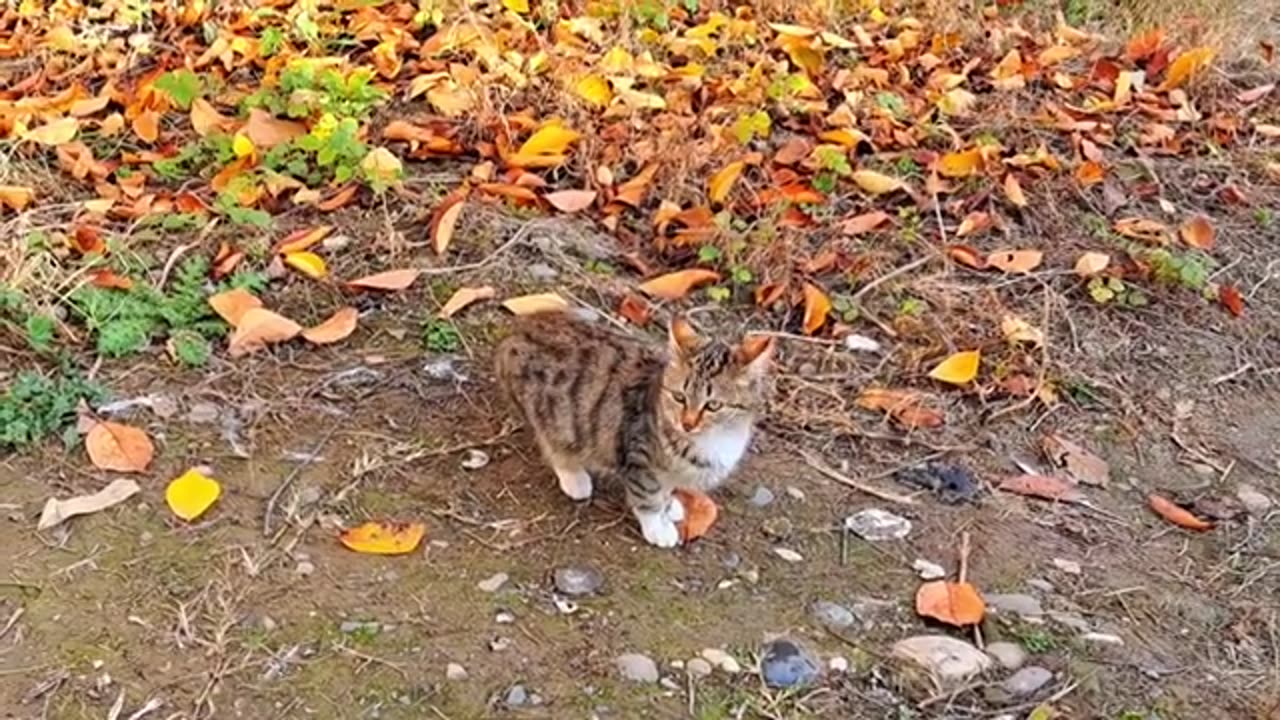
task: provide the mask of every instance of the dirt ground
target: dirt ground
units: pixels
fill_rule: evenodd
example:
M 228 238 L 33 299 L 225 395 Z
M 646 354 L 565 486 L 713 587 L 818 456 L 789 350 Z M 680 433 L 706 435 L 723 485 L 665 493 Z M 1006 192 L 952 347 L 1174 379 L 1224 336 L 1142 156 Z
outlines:
M 421 351 L 420 326 L 440 301 L 437 288 L 368 302 L 357 336 L 337 349 L 283 349 L 245 362 L 218 361 L 207 373 L 176 374 L 150 359 L 105 369 L 117 399 L 153 398 L 121 414 L 157 439 L 158 456 L 140 495 L 118 508 L 36 534 L 33 522 L 46 498 L 91 492 L 111 477 L 56 445 L 0 463 L 0 544 L 7 548 L 0 586 L 0 711 L 4 718 L 828 718 L 1025 717 L 1043 703 L 1061 718 L 1276 718 L 1280 686 L 1280 532 L 1276 513 L 1238 516 L 1205 535 L 1174 529 L 1146 510 L 1146 493 L 1158 490 L 1181 499 L 1232 498 L 1241 482 L 1280 499 L 1280 405 L 1276 404 L 1274 289 L 1263 285 L 1253 297 L 1251 324 L 1224 325 L 1220 309 L 1169 300 L 1150 311 L 1050 322 L 1055 368 L 1076 391 L 1052 413 L 1027 412 L 990 420 L 983 398 L 950 400 L 954 421 L 939 431 L 901 435 L 850 405 L 847 428 L 795 422 L 795 410 L 772 413 L 744 469 L 720 496 L 721 518 L 708 537 L 675 552 L 645 546 L 615 494 L 579 507 L 565 499 L 495 395 L 488 374 L 488 349 L 507 321 L 497 307 L 478 308 L 458 322 L 464 345 L 455 355 Z M 985 593 L 1030 593 L 1051 613 L 1038 619 L 989 614 L 981 637 L 1020 643 L 1054 679 L 1029 698 L 1000 695 L 1001 670 L 961 686 L 939 687 L 889 656 L 895 640 L 924 633 L 969 634 L 924 622 L 912 610 L 918 558 L 955 570 L 961 534 L 973 537 L 968 578 Z M 1087 491 L 1093 509 L 1045 503 L 987 490 L 973 503 L 950 506 L 925 493 L 911 506 L 889 504 L 832 482 L 804 462 L 802 448 L 881 489 L 908 492 L 887 476 L 926 457 L 968 466 L 988 485 L 1018 472 L 1016 460 L 1044 469 L 1038 439 L 1052 431 L 1088 447 L 1111 463 L 1111 484 Z M 784 340 L 779 380 L 781 405 L 801 403 L 806 380 L 838 372 L 837 394 L 874 380 L 885 364 L 829 345 Z M 802 690 L 770 691 L 755 670 L 762 643 L 785 634 L 827 662 L 844 657 L 849 666 Z M 336 541 L 336 528 L 368 519 L 424 520 L 429 538 L 414 555 L 384 558 L 353 554 Z M 215 510 L 188 527 L 164 508 L 163 482 L 199 462 L 210 465 L 226 490 Z M 838 531 L 844 517 L 868 506 L 893 510 L 915 523 L 906 539 L 872 544 Z M 553 586 L 556 568 L 594 566 L 605 578 L 599 593 L 567 600 Z M 745 670 L 696 678 L 680 668 L 706 648 L 725 648 Z M 664 682 L 640 685 L 619 678 L 614 658 L 630 651 L 656 659 Z M 816 600 L 840 603 L 858 616 L 852 627 L 824 630 L 810 610 Z M 516 248 L 512 261 L 476 274 L 499 274 L 537 259 L 536 250 Z M 264 508 L 283 482 L 269 534 L 264 537 Z M 1086 639 L 1071 618 L 1123 644 Z M 1264 237 L 1240 250 L 1262 256 L 1276 241 Z M 477 586 L 499 572 L 510 578 L 494 593 Z M 462 465 L 477 449 L 490 461 L 475 470 Z M 548 283 L 571 294 L 577 281 L 564 275 Z M 465 679 L 445 677 L 450 662 L 465 668 Z M 771 503 L 752 502 L 760 487 L 773 493 Z M 798 563 L 778 556 L 778 547 L 799 553 Z

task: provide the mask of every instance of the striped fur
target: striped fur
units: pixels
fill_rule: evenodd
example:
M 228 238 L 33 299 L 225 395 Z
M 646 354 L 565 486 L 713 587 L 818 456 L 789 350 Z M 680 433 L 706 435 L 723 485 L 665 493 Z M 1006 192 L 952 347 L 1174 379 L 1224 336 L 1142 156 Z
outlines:
M 591 496 L 593 481 L 620 481 L 647 541 L 665 548 L 679 543 L 677 525 L 684 512 L 670 491 L 678 487 L 709 489 L 725 481 L 745 453 L 755 420 L 766 402 L 772 341 L 751 335 L 736 346 L 699 336 L 689 323 L 678 318 L 672 322 L 666 351 L 559 312 L 517 318 L 515 330 L 496 349 L 495 370 L 500 384 L 530 427 L 544 457 L 559 479 L 562 490 L 577 500 Z

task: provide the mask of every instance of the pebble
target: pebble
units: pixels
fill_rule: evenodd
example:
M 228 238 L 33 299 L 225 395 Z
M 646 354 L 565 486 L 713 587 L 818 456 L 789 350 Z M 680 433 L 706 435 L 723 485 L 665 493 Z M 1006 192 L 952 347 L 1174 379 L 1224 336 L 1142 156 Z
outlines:
M 278 623 L 274 619 L 264 614 L 259 620 L 259 627 L 265 632 L 272 632 L 278 627 Z
M 1047 594 L 1052 594 L 1056 592 L 1055 586 L 1049 581 L 1039 578 L 1029 578 L 1026 582 L 1027 586 L 1031 588 Z
M 1053 673 L 1048 669 L 1037 666 L 1028 666 L 1019 670 L 1001 683 L 1001 688 L 1013 696 L 1018 697 L 1030 695 L 1041 689 L 1053 679 Z
M 841 656 L 836 656 L 829 659 L 828 664 L 828 669 L 834 673 L 846 673 L 849 669 L 849 661 L 845 658 Z
M 377 634 L 381 628 L 378 622 L 370 621 L 358 621 L 348 620 L 341 623 L 339 628 L 342 633 L 347 634 L 353 634 L 359 632 L 373 634 Z
M 906 485 L 928 489 L 936 493 L 944 503 L 955 504 L 973 499 L 981 489 L 971 471 L 962 466 L 942 463 L 929 463 L 924 465 L 902 469 L 894 476 L 897 481 Z
M 488 644 L 490 650 L 494 652 L 499 652 L 509 648 L 512 642 L 510 638 L 499 636 L 490 640 Z
M 515 615 L 507 611 L 500 611 L 495 616 L 495 622 L 498 624 L 513 624 L 516 620 Z
M 1027 653 L 1021 645 L 1011 642 L 998 641 L 986 645 L 986 653 L 1007 670 L 1016 670 L 1026 663 Z
M 792 563 L 798 563 L 803 561 L 804 559 L 802 555 L 795 551 L 784 547 L 774 547 L 773 550 L 774 554 L 785 561 Z
M 840 604 L 824 600 L 820 600 L 813 603 L 810 609 L 813 616 L 821 625 L 827 628 L 837 630 L 846 628 L 854 624 L 857 619 L 853 612 Z
M 518 707 L 526 704 L 529 699 L 528 691 L 521 685 L 517 684 L 510 687 L 504 695 L 504 703 L 509 707 Z
M 1053 558 L 1052 562 L 1054 566 L 1064 573 L 1074 575 L 1080 575 L 1082 572 L 1082 566 L 1077 562 L 1061 558 Z
M 336 234 L 325 238 L 320 244 L 324 249 L 332 252 L 336 252 L 344 249 L 350 245 L 353 239 L 350 236 L 343 234 Z
M 1120 637 L 1113 634 L 1097 632 L 1087 632 L 1080 635 L 1083 641 L 1103 644 L 1120 646 L 1124 645 L 1124 640 Z
M 913 662 L 927 670 L 941 681 L 964 681 L 990 668 L 992 659 L 969 643 L 945 635 L 923 635 L 906 638 L 894 644 L 891 651 L 893 656 Z
M 751 497 L 750 502 L 753 506 L 762 508 L 767 506 L 774 502 L 775 496 L 773 492 L 766 487 L 762 486 L 758 486 Z
M 1092 629 L 1090 623 L 1079 614 L 1055 611 L 1051 611 L 1048 616 L 1054 621 L 1062 625 L 1081 633 L 1087 633 Z
M 1252 486 L 1247 484 L 1240 484 L 1237 490 L 1236 497 L 1250 514 L 1257 516 L 1265 516 L 1273 506 L 1272 500 Z
M 455 663 L 447 663 L 445 674 L 448 680 L 455 681 L 461 681 L 467 679 L 468 675 L 467 671 L 462 665 Z
M 741 666 L 738 661 L 726 652 L 716 648 L 706 648 L 701 653 L 701 657 L 711 664 L 730 674 L 735 674 L 741 672 Z
M 461 462 L 461 467 L 467 470 L 478 470 L 488 465 L 490 461 L 489 455 L 481 450 L 473 448 L 467 451 L 467 454 Z
M 806 498 L 805 492 L 793 486 L 788 486 L 786 489 L 786 494 L 792 499 L 799 502 L 803 502 Z
M 566 595 L 577 597 L 593 594 L 602 587 L 604 579 L 602 574 L 595 568 L 585 565 L 561 567 L 555 570 L 553 576 L 554 584 L 557 589 Z
M 692 677 L 699 678 L 709 676 L 713 670 L 712 666 L 706 659 L 700 658 L 693 658 L 686 663 L 686 670 Z
M 784 516 L 766 518 L 761 527 L 765 535 L 771 538 L 779 540 L 789 538 L 793 531 L 793 524 L 791 520 Z
M 944 568 L 936 563 L 922 559 L 916 559 L 913 563 L 913 568 L 920 578 L 927 581 L 941 579 L 946 576 L 946 572 Z
M 855 334 L 850 334 L 844 338 L 845 349 L 855 352 L 878 353 L 881 349 L 881 344 L 875 340 L 866 336 Z
M 1016 614 L 1025 617 L 1038 617 L 1044 614 L 1040 601 L 1031 595 L 1021 594 L 984 594 L 984 598 L 988 607 L 993 609 L 1000 613 Z
M 207 402 L 202 402 L 191 405 L 185 417 L 187 422 L 195 424 L 207 424 L 215 422 L 218 418 L 220 414 L 220 409 L 216 404 Z
M 540 282 L 549 282 L 555 279 L 559 274 L 557 270 L 551 266 L 545 263 L 533 263 L 526 268 L 526 271 L 533 280 Z
M 488 578 L 477 583 L 477 588 L 482 591 L 488 593 L 493 593 L 498 591 L 509 579 L 509 575 L 504 572 L 500 572 Z
M 813 656 L 789 639 L 778 639 L 766 644 L 761 661 L 761 672 L 767 685 L 776 688 L 785 688 L 802 687 L 812 684 L 820 674 L 820 666 Z
M 912 526 L 910 521 L 893 513 L 877 508 L 868 508 L 845 518 L 844 524 L 847 529 L 865 540 L 873 542 L 905 538 L 910 532 Z
M 619 656 L 615 661 L 615 665 L 623 678 L 633 682 L 648 684 L 656 683 L 659 679 L 659 673 L 656 663 L 648 656 L 636 653 L 630 653 Z

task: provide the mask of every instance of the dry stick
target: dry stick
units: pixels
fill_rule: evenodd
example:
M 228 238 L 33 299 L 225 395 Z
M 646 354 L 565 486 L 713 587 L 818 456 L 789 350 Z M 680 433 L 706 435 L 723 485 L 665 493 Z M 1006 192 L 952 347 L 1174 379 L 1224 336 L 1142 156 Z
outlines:
M 926 255 L 907 264 L 899 267 L 869 282 L 857 291 L 851 297 L 851 301 L 855 303 L 859 302 L 862 297 L 878 286 L 890 280 L 910 272 L 913 270 L 926 264 L 933 259 L 931 256 Z
M 968 567 L 969 557 L 971 549 L 971 533 L 967 530 L 962 532 L 961 541 L 961 546 L 959 552 L 959 564 L 958 581 L 963 584 L 967 582 Z M 984 648 L 983 637 L 981 633 L 981 624 L 978 623 L 973 626 L 975 641 L 975 645 L 980 649 Z
M 848 477 L 826 465 L 809 453 L 804 452 L 803 457 L 808 465 L 830 479 L 838 483 L 857 490 L 882 500 L 907 505 L 915 505 L 913 498 L 886 491 L 860 482 Z
M 264 512 L 263 523 L 263 537 L 271 537 L 271 521 L 277 502 L 287 488 L 291 486 L 303 467 L 310 463 L 313 458 L 317 457 L 323 448 L 336 432 L 339 424 L 335 423 L 318 442 L 306 458 L 297 463 L 291 471 L 277 487 L 269 498 Z
M 525 242 L 534 229 L 544 226 L 550 226 L 554 224 L 544 220 L 535 220 L 521 226 L 509 240 L 480 261 L 473 263 L 435 268 L 426 268 L 420 269 L 420 274 L 426 276 L 465 272 L 481 269 L 489 264 L 502 254 L 514 246 Z

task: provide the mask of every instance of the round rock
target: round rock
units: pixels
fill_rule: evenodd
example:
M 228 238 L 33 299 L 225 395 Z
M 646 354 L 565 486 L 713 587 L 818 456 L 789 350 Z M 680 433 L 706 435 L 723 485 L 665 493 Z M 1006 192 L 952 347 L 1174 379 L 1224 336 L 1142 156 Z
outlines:
M 851 610 L 839 604 L 824 600 L 820 600 L 813 603 L 810 609 L 812 615 L 817 622 L 825 627 L 837 630 L 846 628 L 854 624 L 857 618 Z
M 696 678 L 708 677 L 712 672 L 713 668 L 709 662 L 700 657 L 689 660 L 686 664 L 686 671 L 692 676 Z
M 868 508 L 845 518 L 844 524 L 847 529 L 865 540 L 873 542 L 905 538 L 909 533 L 912 526 L 910 521 L 893 513 L 877 508 Z
M 482 591 L 488 593 L 493 593 L 498 591 L 509 579 L 509 575 L 504 572 L 500 572 L 488 578 L 477 583 L 477 588 Z
M 820 675 L 820 666 L 815 658 L 792 641 L 787 639 L 779 639 L 769 643 L 765 648 L 761 662 L 761 671 L 766 684 L 771 687 L 778 688 L 802 687 L 813 683 Z
M 622 677 L 633 682 L 649 684 L 656 683 L 659 679 L 659 672 L 656 664 L 652 659 L 645 655 L 637 653 L 629 653 L 620 656 L 615 660 L 615 664 Z
M 1026 617 L 1041 617 L 1044 613 L 1040 601 L 1031 595 L 1021 594 L 984 594 L 986 605 L 1000 613 L 1014 614 Z
M 527 704 L 529 700 L 529 696 L 528 692 L 523 685 L 516 684 L 510 687 L 504 695 L 504 703 L 509 707 L 518 707 Z
M 1017 670 L 1025 664 L 1028 655 L 1020 644 L 1001 641 L 988 644 L 986 648 L 987 654 L 1003 667 L 1009 670 Z
M 1052 680 L 1054 674 L 1045 668 L 1037 666 L 1028 666 L 1019 670 L 1001 683 L 1001 688 L 1013 696 L 1020 697 L 1030 695 L 1038 691 Z
M 582 565 L 560 567 L 554 571 L 553 578 L 554 584 L 557 590 L 566 595 L 577 597 L 593 594 L 599 591 L 604 581 L 603 575 L 596 569 L 590 566 Z
M 910 637 L 895 643 L 892 649 L 892 655 L 919 665 L 944 682 L 964 681 L 990 668 L 992 659 L 969 643 L 945 635 L 923 635 Z
M 468 676 L 466 669 L 461 665 L 457 663 L 448 663 L 445 672 L 446 678 L 451 681 L 460 681 L 465 680 Z
M 755 490 L 750 500 L 751 504 L 756 507 L 764 507 L 769 505 L 775 501 L 775 495 L 769 488 L 762 486 L 758 486 Z

